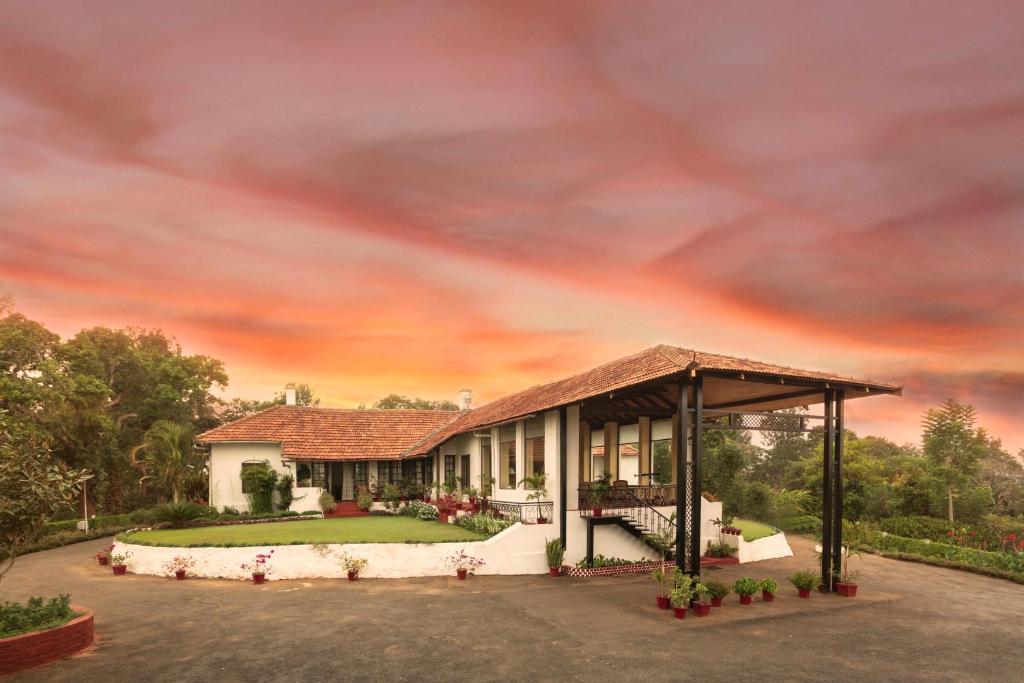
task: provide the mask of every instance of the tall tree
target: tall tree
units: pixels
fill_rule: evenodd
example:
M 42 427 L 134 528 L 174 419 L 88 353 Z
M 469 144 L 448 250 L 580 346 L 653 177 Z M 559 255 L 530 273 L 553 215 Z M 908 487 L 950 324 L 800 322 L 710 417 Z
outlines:
M 174 503 L 179 502 L 186 487 L 197 478 L 201 478 L 204 468 L 204 462 L 197 456 L 193 443 L 193 431 L 191 427 L 185 426 L 166 420 L 155 421 L 145 435 L 144 442 L 131 450 L 131 463 L 144 474 L 140 479 L 140 484 L 151 483 L 163 494 L 169 494 Z
M 987 437 L 983 430 L 976 427 L 976 411 L 972 406 L 948 399 L 938 408 L 927 409 L 922 419 L 923 431 L 922 445 L 924 453 L 945 486 L 947 502 L 947 517 L 950 522 L 954 522 L 954 492 L 968 481 L 977 472 L 979 460 L 986 454 Z
M 222 424 L 234 421 L 277 405 L 286 405 L 286 393 L 282 391 L 275 394 L 274 398 L 270 400 L 254 400 L 239 398 L 235 398 L 223 405 L 218 418 L 218 423 Z M 295 384 L 296 394 L 296 405 L 303 406 L 319 406 L 320 398 L 308 383 Z
M 410 398 L 406 396 L 393 393 L 375 402 L 372 408 L 381 409 L 405 409 L 434 410 L 455 411 L 459 410 L 458 405 L 453 402 L 445 400 L 435 400 L 423 399 L 418 397 Z

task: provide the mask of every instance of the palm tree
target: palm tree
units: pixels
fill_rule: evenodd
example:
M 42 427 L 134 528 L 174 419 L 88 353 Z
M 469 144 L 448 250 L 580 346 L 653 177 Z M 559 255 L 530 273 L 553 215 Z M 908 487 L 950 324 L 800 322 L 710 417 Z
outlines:
M 198 474 L 200 468 L 194 454 L 192 428 L 167 420 L 157 420 L 145 433 L 144 442 L 132 449 L 130 454 L 132 464 L 144 473 L 139 482 L 155 481 L 166 490 L 170 490 L 173 502 L 178 503 L 181 499 L 182 493 L 189 480 Z

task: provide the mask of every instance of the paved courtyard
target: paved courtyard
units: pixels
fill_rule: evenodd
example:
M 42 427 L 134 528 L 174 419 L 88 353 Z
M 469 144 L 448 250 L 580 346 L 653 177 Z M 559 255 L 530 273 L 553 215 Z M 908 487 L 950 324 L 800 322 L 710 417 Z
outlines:
M 102 540 L 21 557 L 2 585 L 6 600 L 70 591 L 73 601 L 96 610 L 97 643 L 90 653 L 13 677 L 20 681 L 108 681 L 417 680 L 527 680 L 646 681 L 702 679 L 738 681 L 801 680 L 893 680 L 966 681 L 1021 680 L 1024 669 L 1024 586 L 961 572 L 870 557 L 861 560 L 861 597 L 847 599 L 815 593 L 811 600 L 799 600 L 785 578 L 792 570 L 816 564 L 811 541 L 791 538 L 797 557 L 718 570 L 714 577 L 730 582 L 740 575 L 775 577 L 784 587 L 776 603 L 739 606 L 734 595 L 709 618 L 678 621 L 654 606 L 655 584 L 646 576 L 579 579 L 536 577 L 477 577 L 461 583 L 453 579 L 272 582 L 260 588 L 247 583 L 215 580 L 176 581 L 144 576 L 115 577 L 92 559 Z

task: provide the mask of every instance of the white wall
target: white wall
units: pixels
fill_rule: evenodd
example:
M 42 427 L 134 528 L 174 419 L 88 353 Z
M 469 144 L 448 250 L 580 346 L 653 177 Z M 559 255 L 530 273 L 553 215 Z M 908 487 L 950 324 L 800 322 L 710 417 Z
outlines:
M 215 443 L 211 445 L 210 468 L 210 505 L 221 509 L 227 506 L 243 511 L 248 511 L 248 500 L 242 492 L 241 471 L 242 463 L 248 461 L 266 461 L 279 474 L 290 472 L 294 475 L 293 471 L 285 469 L 281 457 L 281 445 L 277 443 Z M 303 510 L 317 508 L 315 505 L 301 508 Z

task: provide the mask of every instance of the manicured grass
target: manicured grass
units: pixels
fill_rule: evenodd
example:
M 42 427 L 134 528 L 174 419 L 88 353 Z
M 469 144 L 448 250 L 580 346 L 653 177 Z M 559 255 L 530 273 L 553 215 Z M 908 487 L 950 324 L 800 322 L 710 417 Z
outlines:
M 321 543 L 428 543 L 478 541 L 487 538 L 458 526 L 431 522 L 403 516 L 371 516 L 357 518 L 325 519 L 224 526 L 141 531 L 120 535 L 120 539 L 129 543 L 178 547 L 279 545 Z
M 778 530 L 773 527 L 763 523 L 755 521 L 736 518 L 733 521 L 733 525 L 741 529 L 744 541 L 749 542 L 778 533 Z

